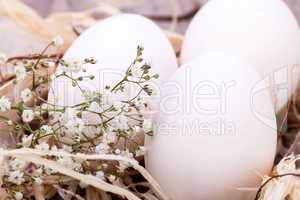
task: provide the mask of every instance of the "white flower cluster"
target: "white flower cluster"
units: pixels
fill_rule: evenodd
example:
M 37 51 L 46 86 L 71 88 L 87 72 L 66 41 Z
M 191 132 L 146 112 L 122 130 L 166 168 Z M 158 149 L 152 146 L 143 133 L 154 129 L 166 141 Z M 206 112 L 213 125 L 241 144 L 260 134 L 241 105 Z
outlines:
M 27 62 L 17 62 L 14 69 L 17 80 L 23 79 L 26 75 L 34 74 L 37 67 L 53 67 L 59 62 L 59 67 L 55 74 L 49 78 L 41 77 L 37 74 L 33 80 L 32 89 L 27 88 L 20 92 L 21 101 L 14 104 L 5 96 L 0 97 L 0 112 L 12 111 L 18 114 L 21 120 L 15 121 L 3 117 L 3 119 L 11 128 L 13 135 L 17 135 L 17 148 L 32 148 L 39 152 L 47 152 L 41 157 L 54 161 L 61 166 L 80 173 L 91 174 L 104 181 L 116 182 L 120 179 L 127 168 L 132 167 L 132 161 L 136 162 L 135 158 L 145 154 L 146 149 L 133 139 L 136 134 L 152 134 L 153 124 L 149 113 L 151 106 L 141 94 L 143 93 L 149 95 L 153 94 L 152 89 L 145 83 L 153 77 L 158 77 L 149 74 L 149 65 L 145 66 L 141 63 L 137 69 L 133 69 L 134 64 L 127 71 L 124 78 L 114 86 L 107 86 L 105 93 L 81 88 L 79 83 L 85 79 L 93 80 L 94 76 L 86 74 L 85 64 L 95 64 L 96 62 L 92 57 L 83 61 L 74 59 L 56 60 L 51 61 L 46 55 L 47 59 L 37 59 L 38 64 L 31 60 Z M 45 184 L 45 178 L 54 175 L 64 177 L 60 173 L 46 166 L 27 162 L 10 156 L 4 180 L 10 188 L 11 199 L 20 199 L 27 198 L 26 192 L 28 183 Z M 61 106 L 46 101 L 37 90 L 46 86 L 50 81 L 60 77 L 71 80 L 73 86 L 80 89 L 83 101 L 75 105 Z M 87 160 L 75 159 L 76 156 L 67 156 L 66 153 L 77 154 L 111 154 L 120 156 L 131 161 L 112 162 L 103 160 Z M 140 91 L 132 100 L 127 93 L 131 84 L 138 84 Z M 57 37 L 52 40 L 51 45 L 57 47 L 63 45 L 62 37 Z M 142 48 L 140 48 L 134 63 L 138 63 L 142 61 L 141 54 Z M 7 58 L 2 58 L 0 53 L 0 64 L 7 62 Z M 122 91 L 122 97 L 126 96 L 125 100 L 117 98 Z M 80 181 L 79 185 L 83 188 L 87 186 Z M 57 155 L 50 155 L 54 151 Z
M 24 65 L 22 64 L 17 64 L 14 69 L 14 70 L 16 77 L 17 80 L 23 79 L 26 75 L 26 69 Z
M 27 102 L 31 100 L 33 96 L 33 95 L 31 90 L 27 88 L 28 89 L 26 89 L 21 92 L 21 98 L 23 102 Z
M 292 155 L 282 159 L 278 165 L 274 168 L 273 173 L 274 176 L 279 176 L 278 178 L 274 178 L 267 176 L 264 177 L 263 183 L 268 183 L 262 188 L 259 198 L 260 200 L 279 199 L 298 199 L 299 197 L 300 192 L 299 183 L 300 185 L 299 177 L 293 176 L 293 174 L 295 175 L 299 174 L 299 170 L 296 166 L 296 163 L 299 159 L 299 157 Z
M 0 112 L 5 112 L 10 110 L 11 108 L 11 101 L 6 97 L 2 96 L 0 99 Z

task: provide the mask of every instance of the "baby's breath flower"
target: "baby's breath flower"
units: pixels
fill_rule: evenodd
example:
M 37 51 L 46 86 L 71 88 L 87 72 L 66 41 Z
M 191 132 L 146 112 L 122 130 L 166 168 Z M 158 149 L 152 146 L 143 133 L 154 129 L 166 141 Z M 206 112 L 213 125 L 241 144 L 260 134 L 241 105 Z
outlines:
M 0 112 L 5 112 L 11 109 L 11 103 L 9 99 L 7 97 L 3 96 L 0 98 Z
M 96 153 L 103 154 L 107 154 L 109 151 L 110 147 L 105 143 L 100 143 L 100 144 L 96 146 L 95 151 Z
M 137 158 L 138 156 L 142 156 L 145 155 L 146 151 L 146 148 L 142 146 L 140 146 L 138 150 L 137 149 L 136 154 Z
M 0 65 L 2 65 L 6 63 L 8 58 L 7 57 L 4 53 L 0 53 Z
M 15 192 L 14 196 L 15 200 L 23 200 L 23 194 L 20 192 Z
M 153 123 L 151 119 L 145 119 L 143 122 L 143 130 L 146 132 L 152 131 L 153 125 Z
M 22 141 L 21 143 L 23 147 L 29 147 L 31 144 L 33 138 L 33 134 L 29 135 L 30 136 L 25 135 L 23 136 Z
M 23 79 L 26 75 L 26 71 L 25 67 L 21 64 L 19 64 L 15 66 L 14 71 L 16 75 L 17 80 Z
M 34 177 L 34 179 L 35 183 L 39 185 L 43 184 L 43 181 L 41 177 Z
M 112 175 L 108 175 L 110 176 L 108 178 L 110 182 L 114 182 L 116 180 L 116 176 Z
M 60 69 L 64 72 L 68 72 L 77 73 L 81 71 L 83 67 L 83 63 L 84 64 L 81 60 L 69 58 L 70 59 L 63 60 L 62 64 Z
M 64 39 L 59 35 L 55 37 L 52 39 L 52 42 L 55 47 L 59 47 L 63 45 L 64 43 Z
M 31 110 L 24 110 L 22 115 L 22 119 L 23 121 L 29 123 L 27 122 L 31 122 L 34 118 L 34 112 Z
M 28 165 L 27 161 L 22 160 L 17 158 L 13 159 L 15 160 L 10 161 L 10 166 L 12 170 L 22 170 Z
M 44 133 L 44 134 L 48 135 L 53 133 L 53 131 L 51 127 L 47 125 L 43 125 L 41 128 L 41 129 Z
M 8 177 L 8 181 L 17 185 L 21 185 L 25 180 L 23 176 L 24 176 L 24 172 L 22 172 L 18 170 L 10 172 Z
M 28 89 L 26 89 L 21 92 L 21 98 L 23 102 L 27 102 L 31 100 L 33 96 L 33 95 L 31 90 L 27 88 Z
M 128 118 L 126 116 L 122 115 L 119 115 L 115 117 L 114 120 L 114 124 L 113 124 L 116 129 L 123 130 L 127 130 L 129 128 L 128 123 Z
M 69 121 L 71 121 L 77 118 L 78 111 L 74 110 L 76 109 L 71 108 L 67 108 L 63 114 L 60 118 L 61 123 L 64 124 L 65 124 Z
M 82 119 L 78 118 L 74 118 L 76 119 L 70 120 L 64 125 L 68 130 L 70 132 L 77 134 L 77 135 L 83 132 L 84 127 L 84 123 Z
M 108 127 L 105 132 L 103 136 L 103 142 L 108 144 L 113 143 L 115 143 L 117 139 L 117 135 L 116 132 L 113 131 L 112 127 Z

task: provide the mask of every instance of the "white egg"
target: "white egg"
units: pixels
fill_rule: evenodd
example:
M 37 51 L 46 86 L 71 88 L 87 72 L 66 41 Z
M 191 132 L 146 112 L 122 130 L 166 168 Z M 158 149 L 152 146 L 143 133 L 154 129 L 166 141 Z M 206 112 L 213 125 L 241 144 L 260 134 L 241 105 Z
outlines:
M 191 22 L 184 39 L 181 55 L 181 62 L 186 63 L 204 52 L 220 51 L 231 52 L 240 56 L 248 63 L 254 66 L 264 78 L 270 78 L 269 88 L 272 92 L 274 97 L 273 102 L 276 108 L 276 111 L 285 113 L 285 105 L 297 86 L 299 75 L 299 69 L 295 65 L 300 64 L 300 34 L 298 25 L 296 20 L 292 13 L 282 0 L 241 0 L 237 1 L 219 0 L 211 0 L 201 9 Z M 283 118 L 278 120 L 282 122 Z M 279 118 L 285 117 L 281 115 Z
M 122 14 L 117 16 L 111 17 L 96 24 L 83 33 L 72 45 L 65 54 L 63 59 L 68 60 L 77 59 L 81 60 L 93 57 L 99 62 L 95 65 L 87 65 L 85 73 L 81 72 L 75 75 L 76 77 L 88 75 L 94 75 L 96 79 L 92 80 L 85 79 L 81 84 L 82 89 L 89 89 L 94 91 L 103 92 L 106 85 L 113 86 L 124 77 L 126 69 L 130 66 L 136 56 L 137 48 L 139 45 L 144 47 L 143 57 L 145 62 L 149 63 L 153 74 L 158 73 L 160 77 L 158 82 L 165 80 L 177 69 L 177 62 L 175 53 L 169 41 L 161 29 L 151 21 L 141 16 L 130 14 Z M 52 84 L 52 89 L 49 93 L 49 98 L 51 102 L 56 96 L 55 103 L 59 105 L 73 105 L 81 102 L 84 98 L 78 87 L 71 87 L 72 81 L 64 77 L 56 79 Z
M 160 103 L 160 110 L 155 119 L 154 137 L 146 137 L 146 146 L 148 150 L 146 157 L 146 167 L 167 193 L 175 200 L 242 200 L 253 199 L 253 192 L 239 189 L 259 186 L 262 181 L 260 175 L 269 173 L 273 164 L 276 148 L 277 136 L 275 115 L 270 96 L 268 91 L 263 90 L 265 82 L 261 80 L 257 72 L 249 65 L 245 64 L 234 56 L 218 53 L 213 54 L 209 53 L 203 55 L 181 67 L 167 83 L 163 84 Z

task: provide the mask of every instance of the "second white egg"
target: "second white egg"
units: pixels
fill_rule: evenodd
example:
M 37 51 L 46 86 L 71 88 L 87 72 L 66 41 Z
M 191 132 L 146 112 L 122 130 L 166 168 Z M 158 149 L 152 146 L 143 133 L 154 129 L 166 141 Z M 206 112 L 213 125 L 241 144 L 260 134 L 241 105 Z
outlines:
M 275 114 L 269 93 L 260 89 L 265 87 L 264 82 L 257 82 L 260 78 L 257 72 L 250 66 L 233 56 L 220 53 L 202 55 L 196 59 L 181 67 L 162 88 L 162 97 L 160 103 L 160 110 L 155 119 L 154 137 L 147 137 L 146 143 L 148 151 L 146 157 L 146 167 L 174 200 L 240 200 L 253 199 L 253 193 L 240 188 L 258 187 L 261 182 L 260 174 L 268 174 L 272 167 L 276 149 L 277 136 Z
M 295 18 L 292 13 L 282 0 L 241 0 L 237 1 L 219 0 L 211 0 L 201 9 L 191 22 L 184 39 L 181 55 L 181 62 L 186 63 L 205 52 L 221 51 L 226 52 L 230 52 L 240 57 L 250 64 L 254 66 L 262 77 L 269 79 L 268 87 L 272 94 L 275 107 L 278 115 L 279 125 L 282 126 L 282 122 L 285 118 L 286 106 L 288 99 L 296 89 L 300 74 L 298 65 L 300 64 L 300 36 L 299 27 Z

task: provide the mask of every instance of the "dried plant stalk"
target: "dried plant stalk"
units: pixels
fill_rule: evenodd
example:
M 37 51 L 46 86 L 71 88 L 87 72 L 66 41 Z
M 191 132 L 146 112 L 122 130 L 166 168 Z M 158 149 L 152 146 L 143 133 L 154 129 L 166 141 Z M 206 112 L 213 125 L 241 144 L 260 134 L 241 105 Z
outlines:
M 86 175 L 79 173 L 75 171 L 59 165 L 54 161 L 49 160 L 41 158 L 37 156 L 26 154 L 11 153 L 13 154 L 8 153 L 7 155 L 13 156 L 19 159 L 34 163 L 39 165 L 43 165 L 56 171 L 57 171 L 62 174 L 73 178 L 82 182 L 88 185 L 91 185 L 98 189 L 113 193 L 129 199 L 130 200 L 142 200 L 137 197 L 137 196 L 130 192 L 122 188 L 117 187 L 107 183 L 95 177 L 90 175 Z
M 66 175 L 79 180 L 89 185 L 91 185 L 97 188 L 123 196 L 130 197 L 133 199 L 138 198 L 130 192 L 128 195 L 128 191 L 118 187 L 114 186 L 103 181 L 101 181 L 94 177 L 86 175 L 80 174 L 72 170 L 59 166 L 55 162 L 40 158 L 35 156 L 43 156 L 47 155 L 58 156 L 64 156 L 71 157 L 79 159 L 88 160 L 102 160 L 119 161 L 131 164 L 131 166 L 143 175 L 146 180 L 150 183 L 152 188 L 157 195 L 163 200 L 168 200 L 170 199 L 162 190 L 160 186 L 148 172 L 146 169 L 141 166 L 135 161 L 121 156 L 111 155 L 103 154 L 105 155 L 97 155 L 75 154 L 71 154 L 66 152 L 50 151 L 41 151 L 33 149 L 23 148 L 22 149 L 10 150 L 4 150 L 0 153 L 5 156 L 11 156 L 16 157 L 38 164 L 44 165 Z M 62 168 L 66 169 L 66 172 L 63 171 Z

